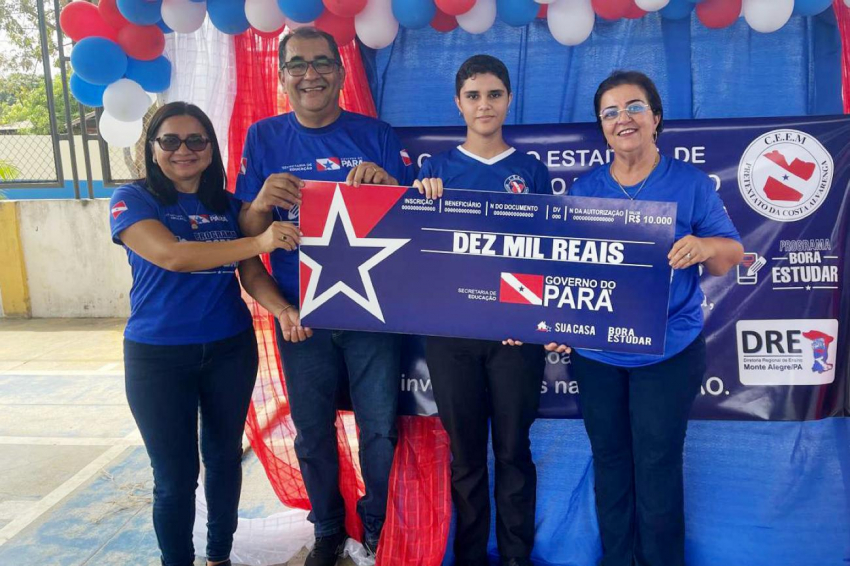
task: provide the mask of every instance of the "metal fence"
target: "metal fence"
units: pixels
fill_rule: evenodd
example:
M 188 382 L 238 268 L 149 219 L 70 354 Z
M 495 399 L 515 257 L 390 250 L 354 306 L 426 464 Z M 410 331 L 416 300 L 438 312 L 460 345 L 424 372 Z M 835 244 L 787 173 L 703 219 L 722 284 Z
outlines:
M 42 111 L 36 119 L 11 120 L 0 114 L 0 190 L 12 188 L 44 189 L 53 188 L 72 188 L 74 198 L 94 198 L 94 185 L 113 186 L 144 176 L 143 140 L 139 140 L 134 148 L 112 148 L 97 134 L 97 122 L 101 111 L 80 105 L 72 96 L 69 89 L 71 40 L 66 38 L 57 24 L 57 16 L 61 11 L 60 0 L 36 0 L 37 28 L 30 30 L 35 41 L 37 35 L 39 50 L 24 62 L 43 87 L 46 110 L 46 120 Z M 155 103 L 145 120 L 147 120 L 159 105 Z M 62 0 L 63 6 L 69 0 Z

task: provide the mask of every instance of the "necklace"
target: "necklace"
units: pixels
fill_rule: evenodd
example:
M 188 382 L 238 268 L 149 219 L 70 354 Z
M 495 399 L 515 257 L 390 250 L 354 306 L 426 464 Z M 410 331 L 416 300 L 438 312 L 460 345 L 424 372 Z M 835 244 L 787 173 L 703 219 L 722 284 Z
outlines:
M 201 205 L 200 199 L 198 199 L 198 203 L 194 215 L 189 215 L 179 201 L 179 196 L 178 198 L 177 205 L 183 213 L 190 225 L 193 230 L 199 229 L 199 225 L 196 218 L 198 217 L 200 211 Z
M 644 187 L 649 177 L 652 173 L 660 161 L 660 155 L 656 154 L 655 160 L 651 169 L 633 196 L 629 194 L 623 186 L 619 181 L 613 171 L 613 166 L 609 167 L 609 171 L 612 177 L 615 181 L 623 193 L 631 200 L 635 200 L 640 192 Z

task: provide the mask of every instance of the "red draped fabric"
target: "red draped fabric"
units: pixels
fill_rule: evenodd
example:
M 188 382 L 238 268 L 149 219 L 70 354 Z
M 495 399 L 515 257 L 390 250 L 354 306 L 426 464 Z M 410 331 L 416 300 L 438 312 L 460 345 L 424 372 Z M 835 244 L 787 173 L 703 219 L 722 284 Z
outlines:
M 377 566 L 437 566 L 442 562 L 451 516 L 448 437 L 436 418 L 400 417 L 398 421 L 399 439 L 391 476 L 387 517 L 380 544 Z M 252 307 L 260 351 L 260 369 L 247 421 L 247 435 L 279 499 L 287 506 L 310 509 L 294 449 L 295 432 L 287 400 L 285 383 L 274 337 L 274 319 L 263 308 L 249 300 Z M 290 110 L 285 93 L 278 85 L 277 39 L 262 38 L 250 31 L 235 38 L 237 91 L 229 133 L 228 180 L 232 191 L 238 173 L 245 136 L 250 125 L 260 119 Z M 362 540 L 363 530 L 356 513 L 356 502 L 364 493 L 359 461 L 355 456 L 357 443 L 356 428 L 352 413 L 340 411 L 336 422 L 340 470 L 340 488 L 346 503 L 346 530 L 355 539 Z M 357 45 L 353 42 L 341 48 L 341 55 L 346 74 L 340 101 L 342 108 L 375 117 L 376 111 Z
M 842 55 L 841 59 L 842 77 L 842 96 L 845 113 L 850 113 L 850 9 L 845 4 L 843 0 L 835 0 L 834 5 L 839 31 L 840 31 Z

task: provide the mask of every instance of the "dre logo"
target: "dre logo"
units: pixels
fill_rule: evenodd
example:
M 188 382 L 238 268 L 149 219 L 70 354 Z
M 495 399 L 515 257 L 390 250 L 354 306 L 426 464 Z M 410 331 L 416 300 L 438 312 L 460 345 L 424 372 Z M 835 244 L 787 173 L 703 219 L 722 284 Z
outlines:
M 834 379 L 834 363 L 838 340 L 838 321 L 834 319 L 800 319 L 796 320 L 743 320 L 736 323 L 740 382 L 745 385 L 815 385 L 832 383 Z

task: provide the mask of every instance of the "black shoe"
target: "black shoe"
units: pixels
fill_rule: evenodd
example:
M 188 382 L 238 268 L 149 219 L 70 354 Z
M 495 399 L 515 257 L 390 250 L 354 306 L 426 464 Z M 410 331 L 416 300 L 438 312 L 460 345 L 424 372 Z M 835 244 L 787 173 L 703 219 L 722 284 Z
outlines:
M 502 558 L 500 562 L 502 566 L 533 566 L 531 560 L 527 558 Z
M 342 555 L 347 537 L 345 530 L 335 534 L 317 538 L 313 548 L 307 557 L 304 566 L 335 566 L 338 558 Z

